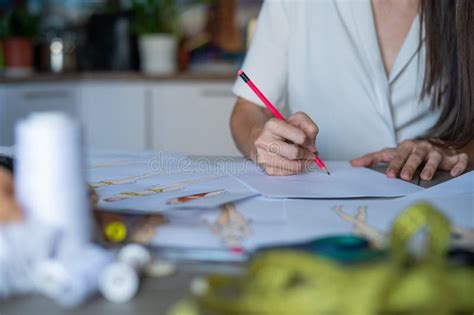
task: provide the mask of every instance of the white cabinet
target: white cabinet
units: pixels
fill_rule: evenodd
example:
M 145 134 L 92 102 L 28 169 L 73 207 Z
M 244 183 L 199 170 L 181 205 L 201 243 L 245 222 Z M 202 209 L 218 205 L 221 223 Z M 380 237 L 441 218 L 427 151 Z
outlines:
M 53 111 L 60 111 L 65 112 L 74 117 L 77 117 L 77 104 L 76 89 L 73 83 L 49 83 L 35 84 L 23 84 L 19 85 L 7 84 L 3 86 L 3 95 L 0 94 L 2 98 L 3 105 L 0 111 L 0 124 L 1 122 L 0 145 L 8 146 L 14 144 L 14 135 L 15 125 L 17 121 L 32 112 Z
M 235 99 L 231 92 L 232 82 L 175 81 L 155 81 L 87 80 L 87 81 L 56 83 L 57 82 L 37 83 L 7 84 L 0 86 L 0 145 L 11 145 L 14 141 L 14 128 L 16 121 L 31 112 L 58 110 L 63 111 L 79 119 L 83 124 L 86 148 L 94 150 L 140 150 L 149 149 L 173 151 L 199 155 L 240 155 L 234 144 L 230 131 L 229 122 Z
M 240 155 L 234 144 L 229 127 L 229 122 L 235 99 L 231 91 L 232 84 L 228 82 L 223 83 L 209 82 L 183 82 L 163 82 L 152 87 L 152 134 L 153 148 L 159 150 L 175 151 L 199 155 Z
M 85 137 L 86 146 L 90 149 L 111 150 L 141 150 L 150 148 L 149 134 L 146 110 L 147 106 L 146 87 L 143 82 L 134 83 L 118 81 L 109 82 L 97 81 L 89 81 L 82 84 L 80 88 L 80 104 L 79 108 L 81 120 L 83 124 Z

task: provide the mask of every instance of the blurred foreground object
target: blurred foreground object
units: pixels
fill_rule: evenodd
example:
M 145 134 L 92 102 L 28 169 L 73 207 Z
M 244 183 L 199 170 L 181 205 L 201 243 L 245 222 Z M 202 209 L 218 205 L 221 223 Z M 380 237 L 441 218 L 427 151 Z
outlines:
M 31 293 L 37 291 L 53 299 L 62 306 L 69 307 L 78 306 L 98 291 L 97 274 L 112 258 L 111 254 L 97 246 L 91 244 L 91 217 L 87 187 L 84 177 L 81 132 L 77 122 L 58 112 L 32 114 L 17 124 L 16 133 L 15 194 L 20 205 L 25 219 L 21 222 L 0 224 L 0 279 L 0 297 Z M 13 178 L 7 174 L 0 173 L 0 179 L 5 185 L 4 193 L 13 200 Z
M 4 168 L 0 167 L 0 223 L 15 222 L 19 221 L 22 217 L 22 213 L 20 208 L 15 199 L 14 190 L 14 186 L 12 174 Z
M 455 314 L 462 313 L 471 314 L 474 310 L 474 268 L 467 266 L 450 265 L 446 259 L 451 230 L 449 222 L 443 215 L 427 204 L 414 204 L 398 216 L 392 226 L 388 258 L 380 262 L 368 263 L 348 267 L 344 267 L 330 260 L 296 251 L 271 251 L 258 256 L 249 266 L 245 275 L 238 277 L 214 276 L 207 280 L 206 290 L 192 299 L 181 302 L 169 313 L 174 315 L 191 314 L 282 314 L 289 310 L 293 314 L 357 314 L 372 315 L 384 313 L 397 314 Z M 424 251 L 419 258 L 414 258 L 408 251 L 409 241 L 422 230 L 425 234 Z
M 17 199 L 28 218 L 36 220 L 61 231 L 64 247 L 84 245 L 91 240 L 91 216 L 88 198 L 86 181 L 84 177 L 82 143 L 79 124 L 61 112 L 47 112 L 45 113 L 33 113 L 26 119 L 18 123 L 16 129 L 16 156 L 15 187 Z

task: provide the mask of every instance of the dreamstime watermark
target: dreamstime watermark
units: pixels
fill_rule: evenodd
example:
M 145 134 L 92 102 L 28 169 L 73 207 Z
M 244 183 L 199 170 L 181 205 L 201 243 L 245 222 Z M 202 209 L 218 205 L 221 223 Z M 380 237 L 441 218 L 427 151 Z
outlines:
M 253 171 L 264 172 L 252 161 L 244 158 L 228 157 L 204 157 L 181 156 L 170 156 L 163 152 L 158 152 L 157 154 L 149 159 L 147 163 L 147 170 L 154 173 L 178 173 L 186 175 L 189 174 L 217 174 L 230 174 L 234 175 L 243 174 Z

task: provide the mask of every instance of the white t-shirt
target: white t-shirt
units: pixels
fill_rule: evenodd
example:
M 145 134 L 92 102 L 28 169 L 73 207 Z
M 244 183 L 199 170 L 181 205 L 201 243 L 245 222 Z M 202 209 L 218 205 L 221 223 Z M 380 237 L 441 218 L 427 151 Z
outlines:
M 419 50 L 420 36 L 420 19 L 416 17 L 389 75 L 385 71 L 378 43 L 373 14 L 370 0 L 266 0 L 262 8 L 253 42 L 247 54 L 243 69 L 274 105 L 288 114 L 300 111 L 307 113 L 321 129 L 315 144 L 322 158 L 330 160 L 346 160 L 387 147 L 393 147 L 405 139 L 412 139 L 422 135 L 438 120 L 439 112 L 430 111 L 430 100 L 419 101 L 424 74 L 425 62 L 424 45 Z M 236 95 L 263 106 L 263 104 L 239 78 L 233 90 Z

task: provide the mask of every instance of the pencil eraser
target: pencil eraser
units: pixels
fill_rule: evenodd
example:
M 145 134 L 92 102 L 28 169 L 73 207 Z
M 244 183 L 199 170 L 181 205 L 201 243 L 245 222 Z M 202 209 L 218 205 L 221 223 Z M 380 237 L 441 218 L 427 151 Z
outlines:
M 238 71 L 238 74 L 239 76 L 245 72 L 241 69 Z

